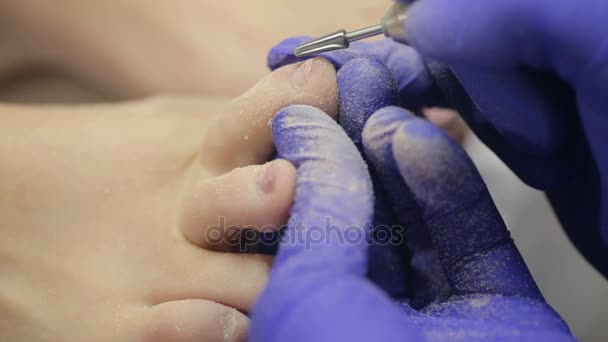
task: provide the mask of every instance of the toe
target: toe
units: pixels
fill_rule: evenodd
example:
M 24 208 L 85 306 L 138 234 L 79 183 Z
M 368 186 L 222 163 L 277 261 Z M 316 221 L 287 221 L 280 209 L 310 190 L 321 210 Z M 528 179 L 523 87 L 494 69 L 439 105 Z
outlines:
M 228 342 L 246 341 L 249 320 L 244 314 L 233 308 L 210 301 L 193 299 L 163 303 L 149 308 L 143 329 L 141 340 L 145 342 L 196 342 L 200 341 L 219 342 Z
M 296 172 L 292 164 L 284 160 L 277 160 L 261 166 L 250 166 L 236 169 L 224 175 L 204 180 L 186 197 L 180 223 L 183 233 L 190 242 L 205 249 L 221 251 L 244 251 L 243 236 L 243 231 L 274 232 L 279 230 L 287 220 L 295 192 Z M 256 242 L 248 240 L 246 244 L 252 244 Z
M 337 113 L 337 94 L 336 73 L 331 63 L 323 59 L 312 59 L 300 65 L 290 65 L 277 70 L 269 75 L 244 94 L 233 101 L 230 106 L 209 125 L 207 133 L 202 144 L 201 161 L 206 167 L 219 173 L 224 173 L 236 167 L 262 163 L 268 160 L 274 150 L 269 123 L 272 118 L 283 108 L 293 104 L 304 104 L 317 107 L 335 117 Z

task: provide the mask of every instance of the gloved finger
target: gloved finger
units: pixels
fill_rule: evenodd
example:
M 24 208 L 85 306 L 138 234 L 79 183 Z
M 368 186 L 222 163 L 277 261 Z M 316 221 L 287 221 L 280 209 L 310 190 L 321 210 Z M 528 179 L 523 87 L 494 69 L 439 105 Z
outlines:
M 524 296 L 537 298 L 541 296 L 524 262 L 516 248 L 502 220 L 482 179 L 463 149 L 453 141 L 442 131 L 426 121 L 413 117 L 402 109 L 391 106 L 378 112 L 368 124 L 365 130 L 372 129 L 375 122 L 387 117 L 396 124 L 402 122 L 395 131 L 390 144 L 386 148 L 391 148 L 394 163 L 420 210 L 422 219 L 428 230 L 430 237 L 454 294 L 480 293 Z M 372 142 L 363 141 L 371 147 Z M 402 116 L 397 121 L 394 116 Z
M 433 80 L 426 67 L 425 62 L 417 51 L 410 47 L 387 39 L 375 42 L 354 42 L 349 49 L 328 52 L 320 55 L 329 60 L 338 69 L 354 59 L 364 57 L 374 57 L 383 63 L 392 73 L 397 85 L 402 105 L 413 108 L 425 106 L 438 106 L 444 104 L 443 98 L 434 85 Z M 268 55 L 268 66 L 273 70 L 279 67 L 309 58 L 299 58 L 294 56 L 293 51 L 296 46 L 311 39 L 307 37 L 293 37 L 282 41 L 271 49 Z
M 396 82 L 391 72 L 384 64 L 374 57 L 359 57 L 348 62 L 337 72 L 338 94 L 339 105 L 338 118 L 340 124 L 357 147 L 361 147 L 361 135 L 364 126 L 370 116 L 378 110 L 386 106 L 399 105 Z
M 412 334 L 400 311 L 383 292 L 365 278 L 367 262 L 367 237 L 373 206 L 372 187 L 366 165 L 354 145 L 337 123 L 319 109 L 306 106 L 291 106 L 279 113 L 273 121 L 273 135 L 279 156 L 295 164 L 298 176 L 296 195 L 289 224 L 281 243 L 267 287 L 255 305 L 252 318 L 251 341 L 332 341 L 341 340 L 364 341 L 372 339 L 395 341 Z
M 323 265 L 324 272 L 331 273 L 338 269 L 343 273 L 354 275 L 364 275 L 365 269 L 368 231 L 373 212 L 373 197 L 371 181 L 364 161 L 354 145 L 335 121 L 319 109 L 307 106 L 291 106 L 279 113 L 273 121 L 273 136 L 279 157 L 290 161 L 296 166 L 297 172 L 296 193 L 288 224 L 287 239 L 293 230 L 304 229 L 307 234 L 317 230 L 324 234 L 324 243 L 295 244 L 283 239 L 275 263 L 277 269 L 290 269 L 282 265 L 288 266 L 291 259 L 303 258 L 301 265 L 291 265 L 297 267 L 312 267 L 316 264 Z M 361 235 L 361 239 L 356 240 L 352 243 L 340 243 L 340 239 L 350 232 Z
M 390 70 L 381 62 L 373 57 L 358 57 L 346 63 L 337 73 L 339 109 L 339 123 L 358 149 L 362 153 L 361 133 L 368 118 L 379 109 L 391 105 L 398 105 L 399 101 L 396 83 Z M 370 170 L 375 196 L 373 234 L 372 242 L 369 249 L 368 277 L 394 298 L 402 298 L 406 296 L 407 252 L 402 243 L 404 239 L 404 233 L 403 228 L 397 225 L 389 203 L 379 182 L 372 169 Z
M 369 119 L 363 133 L 363 142 L 366 156 L 381 182 L 382 188 L 387 192 L 391 205 L 400 225 L 406 229 L 407 247 L 411 252 L 411 258 L 410 262 L 411 272 L 407 280 L 410 291 L 411 304 L 415 308 L 421 308 L 447 296 L 450 291 L 447 280 L 429 236 L 427 229 L 422 219 L 421 211 L 416 202 L 414 195 L 404 182 L 394 159 L 392 149 L 392 143 L 395 132 L 406 120 L 414 119 L 414 115 L 396 107 L 389 107 L 379 111 Z

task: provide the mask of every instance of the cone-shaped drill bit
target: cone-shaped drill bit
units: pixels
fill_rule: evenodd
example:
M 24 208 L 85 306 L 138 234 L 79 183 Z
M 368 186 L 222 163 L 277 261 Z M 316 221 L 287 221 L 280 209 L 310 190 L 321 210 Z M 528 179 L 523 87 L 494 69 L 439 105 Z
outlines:
M 336 32 L 300 45 L 294 50 L 294 54 L 298 57 L 305 57 L 331 51 L 348 48 L 351 42 L 363 39 L 384 33 L 382 25 L 378 25 L 351 32 L 347 32 L 342 30 Z
M 400 3 L 395 3 L 387 12 L 383 19 L 381 24 L 349 32 L 341 30 L 323 37 L 302 44 L 295 48 L 294 53 L 295 57 L 306 57 L 326 52 L 348 48 L 351 42 L 382 34 L 395 40 L 405 43 L 407 42 L 403 24 L 407 17 L 407 12 L 408 6 Z

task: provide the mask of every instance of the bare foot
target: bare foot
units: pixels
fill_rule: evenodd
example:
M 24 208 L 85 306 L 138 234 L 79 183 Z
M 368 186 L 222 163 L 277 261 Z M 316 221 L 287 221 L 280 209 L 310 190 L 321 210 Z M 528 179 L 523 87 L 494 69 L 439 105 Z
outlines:
M 335 73 L 328 61 L 316 60 L 310 64 L 286 67 L 265 78 L 246 94 L 231 102 L 196 98 L 159 98 L 123 104 L 75 107 L 41 107 L 1 106 L 0 114 L 0 339 L 10 341 L 244 341 L 248 323 L 247 312 L 266 280 L 270 260 L 263 256 L 223 253 L 201 240 L 206 228 L 215 224 L 220 216 L 226 216 L 235 226 L 280 225 L 284 221 L 293 196 L 295 172 L 289 162 L 277 161 L 263 166 L 273 150 L 268 120 L 285 105 L 296 103 L 315 105 L 334 115 L 337 111 Z

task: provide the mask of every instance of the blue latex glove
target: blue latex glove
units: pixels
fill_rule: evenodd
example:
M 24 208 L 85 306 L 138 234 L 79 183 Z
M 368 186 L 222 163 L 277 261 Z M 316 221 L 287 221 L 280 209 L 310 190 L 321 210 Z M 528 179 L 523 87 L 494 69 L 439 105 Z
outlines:
M 456 334 L 463 339 L 537 338 L 570 340 L 569 333 L 557 315 L 545 304 L 512 242 L 478 175 L 457 145 L 447 143 L 446 157 L 455 152 L 455 157 L 472 176 L 453 168 L 449 159 L 442 166 L 454 174 L 435 185 L 417 175 L 422 190 L 431 193 L 436 185 L 458 185 L 481 194 L 478 207 L 466 208 L 466 195 L 459 188 L 451 189 L 465 208 L 458 208 L 462 216 L 444 221 L 439 213 L 432 214 L 431 222 L 438 223 L 437 234 L 427 228 L 420 202 L 406 184 L 394 158 L 390 158 L 394 129 L 413 117 L 397 108 L 391 107 L 379 112 L 368 124 L 366 144 L 377 182 L 374 186 L 376 197 L 374 224 L 399 224 L 408 228 L 405 247 L 399 239 L 386 247 L 375 243 L 341 244 L 338 239 L 327 245 L 307 247 L 306 242 L 284 238 L 268 287 L 256 305 L 253 314 L 252 341 L 294 340 L 307 341 L 340 340 L 366 341 L 415 339 L 452 340 Z M 367 175 L 363 178 L 366 187 L 352 186 L 365 168 L 354 147 L 364 147 L 361 132 L 370 115 L 380 108 L 399 103 L 413 88 L 406 82 L 395 82 L 392 72 L 376 59 L 362 57 L 351 52 L 348 58 L 336 59 L 328 56 L 338 68 L 340 123 L 355 146 L 347 141 L 338 126 L 317 110 L 306 107 L 290 107 L 275 119 L 273 130 L 279 156 L 294 161 L 299 171 L 296 203 L 286 237 L 294 237 L 305 226 L 318 227 L 327 216 L 332 218 L 332 227 L 366 227 L 372 219 L 371 205 L 358 200 L 363 197 L 372 202 L 368 193 L 352 194 L 353 190 L 370 191 Z M 411 68 L 402 72 L 400 77 L 414 83 L 424 77 L 425 69 Z M 433 236 L 444 242 L 445 252 L 434 248 L 431 242 Z M 445 207 L 446 216 L 455 209 L 447 205 L 452 198 L 446 198 L 436 206 Z M 438 161 L 430 159 L 429 163 L 417 162 L 417 170 L 425 170 Z M 287 45 L 278 45 L 270 55 L 288 57 L 288 53 L 277 53 Z M 465 181 L 455 183 L 452 178 L 461 173 Z M 403 154 L 400 160 L 407 166 L 410 158 Z M 428 148 L 445 150 L 440 146 L 429 143 Z M 445 229 L 451 224 L 463 230 Z M 368 235 L 377 238 L 374 229 Z M 338 235 L 348 232 L 331 230 Z M 290 58 L 276 58 L 284 62 Z M 380 286 L 375 288 L 369 280 Z M 407 52 L 409 48 L 397 47 Z
M 338 68 L 337 77 L 339 100 L 339 122 L 359 150 L 362 154 L 361 132 L 368 118 L 377 110 L 387 106 L 400 105 L 415 109 L 440 97 L 433 90 L 433 81 L 422 59 L 414 49 L 391 41 L 386 40 L 371 44 L 363 43 L 354 43 L 351 49 L 322 54 Z M 429 293 L 436 293 L 443 290 L 439 287 L 433 286 L 410 270 L 410 254 L 401 241 L 387 246 L 383 243 L 371 245 L 369 250 L 368 277 L 394 298 L 401 298 L 407 295 L 408 289 L 404 282 L 406 278 L 429 285 Z M 397 240 L 403 235 L 397 223 L 384 190 L 371 169 L 375 198 L 374 227 L 380 227 L 373 233 L 380 236 L 388 234 L 398 235 Z M 286 40 L 275 46 L 269 53 L 268 65 L 273 70 L 290 63 L 301 61 L 292 54 L 294 47 L 311 38 L 305 37 L 295 37 Z M 409 61 L 404 65 L 403 60 Z
M 425 105 L 441 105 L 442 95 L 435 86 L 432 75 L 422 58 L 413 48 L 387 40 L 370 43 L 356 42 L 350 49 L 331 52 L 321 55 L 333 63 L 338 71 L 337 75 L 339 99 L 339 122 L 362 153 L 361 132 L 365 123 L 374 112 L 386 106 L 397 105 L 416 110 Z M 418 291 L 414 300 L 416 306 L 425 303 L 439 294 L 446 292 L 445 281 L 437 281 L 434 276 L 441 267 L 437 262 L 426 262 L 431 249 L 430 241 L 423 237 L 413 239 L 407 248 L 396 243 L 386 246 L 386 244 L 372 244 L 369 250 L 368 277 L 394 298 L 402 298 L 411 292 L 404 280 L 426 289 L 425 293 Z M 398 224 L 386 194 L 375 172 L 371 170 L 375 196 L 375 204 L 374 227 L 380 227 L 373 234 L 380 235 L 389 233 L 400 235 Z M 301 43 L 310 39 L 309 37 L 293 37 L 285 40 L 271 49 L 268 58 L 268 65 L 273 70 L 285 65 L 303 60 L 295 57 L 292 53 L 295 47 Z M 412 259 L 411 251 L 416 250 L 416 258 Z
M 608 156 L 600 154 L 603 141 L 601 133 L 608 125 L 600 112 L 605 108 L 602 95 L 607 83 L 606 56 L 606 43 L 600 41 L 606 28 L 606 3 L 588 0 L 580 2 L 565 1 L 537 2 L 504 0 L 498 1 L 469 0 L 456 2 L 444 0 L 420 0 L 411 7 L 406 29 L 410 42 L 427 56 L 448 62 L 456 72 L 457 77 L 444 64 L 433 62 L 426 66 L 413 49 L 405 50 L 388 41 L 374 44 L 354 44 L 353 48 L 324 55 L 337 65 L 362 54 L 376 56 L 391 69 L 401 90 L 409 90 L 411 96 L 402 97 L 402 107 L 417 109 L 410 103 L 426 105 L 446 105 L 457 109 L 477 135 L 527 183 L 548 193 L 550 200 L 571 240 L 589 261 L 604 275 L 608 275 L 607 221 L 608 205 L 603 199 L 608 186 L 601 176 L 608 171 Z M 274 66 L 295 61 L 289 52 L 304 38 L 292 38 L 274 48 L 269 57 L 269 65 Z M 582 23 L 575 25 L 565 25 L 573 20 Z
M 592 0 L 543 0 L 537 1 L 515 0 L 421 0 L 412 3 L 405 26 L 409 42 L 426 57 L 437 59 L 450 65 L 456 76 L 447 70 L 435 72 L 437 84 L 443 89 L 449 103 L 458 110 L 476 133 L 495 152 L 527 183 L 546 191 L 566 231 L 575 245 L 596 268 L 607 277 L 608 273 L 608 143 L 608 68 L 608 2 Z M 403 61 L 405 69 L 410 62 Z
M 541 340 L 559 341 L 572 339 L 565 325 L 543 300 L 513 243 L 479 175 L 461 148 L 435 127 L 398 107 L 387 107 L 377 112 L 367 123 L 362 140 L 366 153 L 378 173 L 398 215 L 415 235 L 426 236 L 432 241 L 435 253 L 429 257 L 441 265 L 441 277 L 449 290 L 448 294 L 419 309 L 406 302 L 396 302 L 366 277 L 368 244 L 373 214 L 373 187 L 365 163 L 356 147 L 338 124 L 318 109 L 304 106 L 294 106 L 281 111 L 273 121 L 273 134 L 279 157 L 292 161 L 299 170 L 296 197 L 287 231 L 282 240 L 268 284 L 253 310 L 250 340 L 255 341 L 388 341 L 499 340 L 510 339 L 536 341 Z M 408 283 L 414 298 L 419 289 Z

